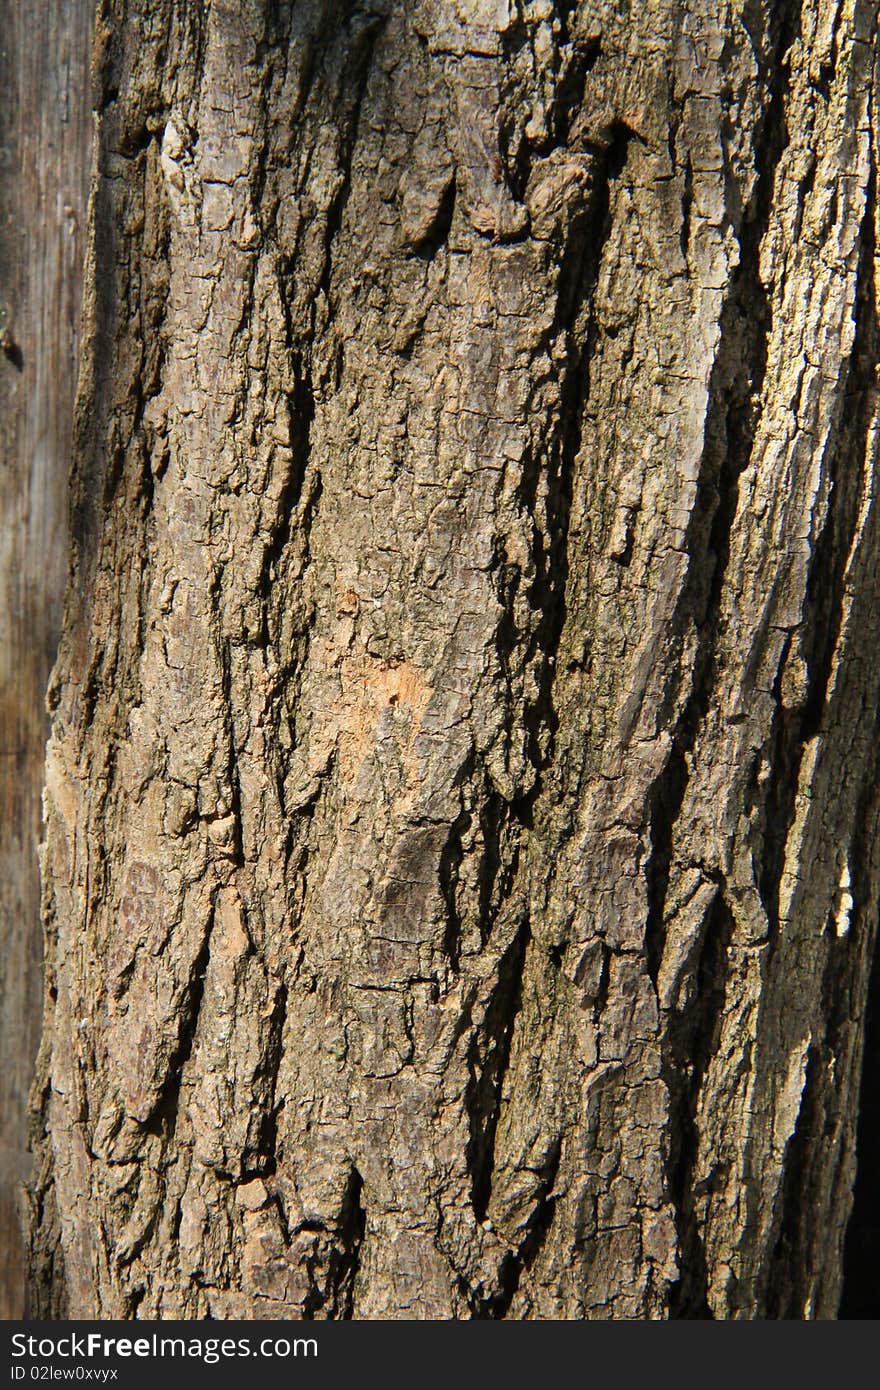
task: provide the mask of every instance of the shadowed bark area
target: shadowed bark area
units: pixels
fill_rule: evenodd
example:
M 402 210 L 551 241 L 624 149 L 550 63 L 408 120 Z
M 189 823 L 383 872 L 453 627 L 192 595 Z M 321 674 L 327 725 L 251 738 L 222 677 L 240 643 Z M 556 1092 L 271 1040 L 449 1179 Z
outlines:
M 846 1236 L 843 1289 L 839 1316 L 848 1319 L 876 1319 L 880 1314 L 880 1287 L 876 1276 L 878 1255 L 880 1251 L 880 1185 L 875 1178 L 880 1168 L 880 953 L 875 948 L 865 1025 L 864 1057 L 858 1123 L 858 1161 L 852 1213 Z
M 34 1108 L 38 1159 L 30 1229 L 34 1306 L 50 1317 L 492 1318 L 835 1317 L 852 1189 L 865 1010 L 878 907 L 878 574 L 875 9 L 867 0 L 621 4 L 540 0 L 305 0 L 295 3 L 103 0 L 94 55 L 96 146 L 72 489 L 73 554 L 60 653 L 51 682 L 43 866 L 47 1006 Z

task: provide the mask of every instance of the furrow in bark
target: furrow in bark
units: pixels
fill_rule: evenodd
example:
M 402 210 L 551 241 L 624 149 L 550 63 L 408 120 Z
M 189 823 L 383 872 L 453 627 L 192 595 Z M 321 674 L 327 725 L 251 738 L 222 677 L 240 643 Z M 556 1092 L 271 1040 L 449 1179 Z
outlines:
M 458 874 L 464 858 L 462 835 L 470 826 L 471 818 L 467 811 L 463 810 L 450 827 L 439 861 L 439 876 L 441 893 L 445 907 L 446 919 L 443 940 L 443 949 L 454 972 L 459 968 L 461 949 L 461 916 L 457 900 Z
M 558 1137 L 551 1145 L 545 1162 L 540 1173 L 532 1211 L 517 1249 L 507 1255 L 502 1264 L 499 1277 L 500 1287 L 498 1294 L 482 1303 L 474 1313 L 474 1317 L 500 1320 L 506 1317 L 537 1256 L 550 1234 L 557 1203 L 554 1187 L 562 1159 L 562 1140 Z
M 522 719 L 529 736 L 528 754 L 537 775 L 527 801 L 526 824 L 541 787 L 541 776 L 552 758 L 558 720 L 554 706 L 553 689 L 556 676 L 556 658 L 566 618 L 566 592 L 569 574 L 568 533 L 575 474 L 582 441 L 583 414 L 590 390 L 590 361 L 597 334 L 591 313 L 603 255 L 611 229 L 611 189 L 624 168 L 631 131 L 621 122 L 616 122 L 603 149 L 597 150 L 591 193 L 574 224 L 564 252 L 559 278 L 552 336 L 568 335 L 569 353 L 561 385 L 560 421 L 551 459 L 533 456 L 525 462 L 518 497 L 525 510 L 534 516 L 541 468 L 549 469 L 546 508 L 546 536 L 540 524 L 535 527 L 535 577 L 529 589 L 529 601 L 539 616 L 527 644 L 526 665 L 535 665 L 537 693 L 525 706 Z
M 179 1029 L 175 1050 L 168 1063 L 164 1082 L 149 1116 L 142 1125 L 143 1131 L 159 1134 L 166 1146 L 172 1146 L 177 1128 L 180 1103 L 186 1065 L 191 1057 L 197 1033 L 209 957 L 213 921 L 208 926 L 201 948 L 191 967 L 186 993 L 180 1004 L 178 1013 Z
M 823 1118 L 821 1073 L 822 1063 L 827 1067 L 833 1058 L 826 1047 L 813 1044 L 807 1054 L 805 1082 L 796 1124 L 786 1149 L 784 1175 L 781 1190 L 778 1236 L 769 1263 L 766 1297 L 767 1318 L 776 1319 L 797 1318 L 803 1316 L 808 1274 L 804 1258 L 803 1223 L 810 1216 L 803 1206 L 808 1193 L 809 1154 L 817 1126 Z
M 696 1216 L 692 1174 L 698 1151 L 697 1108 L 702 1083 L 719 1041 L 728 970 L 727 952 L 733 933 L 733 918 L 721 885 L 707 911 L 690 1003 L 678 1016 L 670 1020 L 668 1049 L 664 1061 L 664 1075 L 670 1094 L 670 1147 L 667 1170 L 670 1194 L 678 1216 L 680 1279 L 670 1290 L 669 1303 L 671 1318 L 711 1318 L 708 1299 L 708 1270 Z
M 529 923 L 523 922 L 499 964 L 496 983 L 489 1000 L 482 1026 L 475 1032 L 469 1048 L 468 1061 L 470 1077 L 465 1097 L 470 1129 L 465 1161 L 471 1180 L 472 1203 L 478 1222 L 485 1219 L 491 1193 L 495 1140 L 516 1017 L 522 1005 L 522 979 L 530 936 Z
M 266 646 L 278 644 L 270 622 L 272 590 L 277 571 L 281 564 L 300 505 L 309 458 L 311 429 L 315 411 L 314 395 L 310 378 L 301 359 L 294 366 L 295 386 L 288 400 L 291 452 L 290 465 L 277 505 L 276 513 L 264 555 L 259 591 L 261 595 L 263 619 L 263 641 Z
M 302 1315 L 305 1320 L 314 1320 L 319 1314 L 322 1318 L 349 1320 L 352 1316 L 355 1285 L 360 1267 L 360 1251 L 365 1235 L 367 1214 L 362 1201 L 363 1183 L 360 1173 L 353 1166 L 345 1193 L 339 1218 L 331 1236 L 323 1283 L 317 1283 L 317 1267 L 311 1268 L 312 1285 L 304 1305 Z
M 287 1019 L 288 989 L 283 981 L 278 987 L 269 1027 L 264 1059 L 262 1065 L 268 1080 L 267 1097 L 261 1120 L 259 1136 L 259 1150 L 250 1166 L 249 1172 L 271 1175 L 275 1173 L 278 1164 L 277 1143 L 277 1086 L 283 1058 L 284 1034 Z
M 387 17 L 375 14 L 366 16 L 352 5 L 348 19 L 351 28 L 348 64 L 341 78 L 342 91 L 353 89 L 354 95 L 349 100 L 339 154 L 342 176 L 341 181 L 326 214 L 324 267 L 314 300 L 323 292 L 329 304 L 331 296 L 334 243 L 339 233 L 351 186 L 352 165 L 364 97 L 367 89 L 374 52 Z M 359 21 L 358 30 L 353 29 L 355 20 Z
M 242 832 L 242 805 L 241 790 L 238 768 L 235 732 L 235 711 L 232 684 L 232 654 L 230 641 L 224 638 L 220 641 L 219 660 L 223 701 L 227 763 L 224 773 L 225 785 L 229 787 L 230 808 L 233 824 L 233 835 L 228 850 L 231 861 L 236 867 L 244 863 Z M 214 601 L 218 606 L 223 602 L 218 575 Z
M 367 1213 L 362 1200 L 363 1181 L 357 1169 L 353 1168 L 344 1206 L 339 1235 L 340 1250 L 333 1273 L 334 1295 L 334 1311 L 337 1318 L 348 1320 L 352 1317 L 355 1287 L 360 1268 L 360 1255 L 366 1229 Z

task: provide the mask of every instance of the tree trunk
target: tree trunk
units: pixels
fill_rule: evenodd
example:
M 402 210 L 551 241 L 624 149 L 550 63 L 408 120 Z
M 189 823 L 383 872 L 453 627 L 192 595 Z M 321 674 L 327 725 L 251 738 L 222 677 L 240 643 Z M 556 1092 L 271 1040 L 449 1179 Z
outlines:
M 96 30 L 96 145 L 72 502 L 74 547 L 61 649 L 51 686 L 43 877 L 48 966 L 31 1236 L 36 1307 L 45 1314 L 114 1317 L 834 1317 L 852 1183 L 864 1012 L 878 901 L 878 572 L 875 11 L 869 0 L 658 0 L 652 5 L 556 0 L 103 1 Z
M 0 176 L 3 196 L 0 208 L 0 737 L 0 1074 L 0 1319 L 22 1315 L 25 1278 L 17 1193 L 27 1171 L 27 1095 L 39 1039 L 41 930 L 37 848 L 40 832 L 40 800 L 47 729 L 43 696 L 58 640 L 66 569 L 67 481 L 76 368 L 76 344 L 88 174 L 90 0 L 44 0 L 30 7 L 19 0 L 0 0 Z

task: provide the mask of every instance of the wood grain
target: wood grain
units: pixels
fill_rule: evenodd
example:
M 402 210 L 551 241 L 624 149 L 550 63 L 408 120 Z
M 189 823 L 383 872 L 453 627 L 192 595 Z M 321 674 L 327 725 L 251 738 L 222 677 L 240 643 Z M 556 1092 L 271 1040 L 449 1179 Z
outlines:
M 0 837 L 0 1223 L 0 1318 L 21 1315 L 25 1295 L 17 1191 L 28 1170 L 26 1104 L 40 1027 L 42 942 L 37 852 L 46 732 L 45 687 L 56 649 L 67 564 L 67 488 L 74 395 L 91 121 L 88 74 L 92 6 L 85 0 L 51 0 L 31 6 L 15 0 L 0 0 L 0 181 L 0 329 L 6 334 L 0 364 Z

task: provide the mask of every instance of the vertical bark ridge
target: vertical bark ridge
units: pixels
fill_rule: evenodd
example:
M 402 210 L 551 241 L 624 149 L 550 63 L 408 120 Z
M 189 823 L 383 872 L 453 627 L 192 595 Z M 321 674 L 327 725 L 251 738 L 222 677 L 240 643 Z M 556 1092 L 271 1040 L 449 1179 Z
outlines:
M 729 857 L 721 867 L 742 886 L 733 885 L 738 929 L 731 954 L 731 973 L 725 1002 L 728 1037 L 745 1028 L 752 1037 L 748 1080 L 743 1086 L 744 1102 L 753 1113 L 743 1166 L 735 1162 L 726 1183 L 749 1182 L 749 1174 L 759 1171 L 765 1176 L 760 1197 L 752 1185 L 747 1205 L 749 1222 L 762 1233 L 757 1246 L 767 1250 L 766 1259 L 752 1253 L 725 1275 L 736 1314 L 753 1317 L 766 1297 L 768 1264 L 775 1242 L 785 1170 L 804 1148 L 820 1147 L 819 1122 L 810 1117 L 815 1113 L 822 1117 L 837 1106 L 826 1097 L 814 1113 L 812 1098 L 803 1108 L 809 1061 L 822 1035 L 822 987 L 827 949 L 826 924 L 838 917 L 838 903 L 848 902 L 850 866 L 829 864 L 808 833 L 805 842 L 803 816 L 829 816 L 814 803 L 810 813 L 802 799 L 805 782 L 822 785 L 823 774 L 835 779 L 834 818 L 844 845 L 851 836 L 853 802 L 861 784 L 860 753 L 847 760 L 850 784 L 837 782 L 827 755 L 841 717 L 839 707 L 824 710 L 821 730 L 800 753 L 794 747 L 795 766 L 772 763 L 773 743 L 766 745 L 755 767 L 756 790 L 750 794 L 752 806 L 760 805 L 761 788 L 769 798 L 748 837 L 749 857 L 731 872 Z M 779 724 L 779 705 L 790 728 L 798 727 L 802 709 L 810 707 L 809 633 L 810 564 L 822 526 L 829 486 L 827 454 L 805 497 L 805 529 L 810 536 L 803 562 L 796 557 L 794 568 L 782 563 L 768 588 L 772 600 L 765 628 L 745 667 L 756 672 L 766 660 L 772 699 L 768 724 L 771 740 Z M 860 235 L 847 238 L 846 315 L 836 354 L 822 444 L 834 434 L 846 389 L 847 367 L 862 291 Z M 858 458 L 847 456 L 847 482 L 861 498 L 855 536 L 838 536 L 837 561 L 851 571 L 855 546 L 867 549 L 864 562 L 872 573 L 875 540 L 864 480 L 860 480 Z M 826 1315 L 836 1307 L 836 1288 L 822 1273 L 835 1265 L 820 1259 L 803 1282 L 808 1292 L 797 1316 Z M 864 227 L 863 214 L 871 199 L 870 82 L 863 98 L 867 115 L 859 158 L 859 191 L 854 227 Z M 704 1093 L 700 1105 L 703 1134 L 701 1148 L 716 1155 L 710 1168 L 702 1157 L 697 1167 L 707 1174 L 718 1167 L 718 1130 L 707 1140 L 705 1131 L 714 1129 L 708 1113 L 712 1102 Z M 849 1140 L 845 1126 L 836 1126 L 831 1143 L 834 1164 L 849 1165 Z M 762 982 L 753 1025 L 746 1024 L 742 1006 L 752 989 L 746 983 L 749 976 Z M 780 799 L 792 795 L 797 809 L 787 832 L 779 821 Z M 785 836 L 778 891 L 774 886 L 773 846 L 779 834 Z M 823 1201 L 845 1203 L 844 1188 L 829 1179 Z M 760 461 L 768 440 L 766 415 L 760 427 L 755 454 Z M 793 978 L 809 981 L 794 1007 L 790 1001 Z M 791 273 L 778 283 L 784 305 L 791 286 Z M 839 671 L 846 638 L 842 632 L 833 667 Z M 768 364 L 773 362 L 778 331 L 776 314 Z M 752 879 L 762 904 L 749 905 L 753 890 L 744 885 Z M 750 498 L 756 496 L 749 471 L 743 475 Z M 847 1076 L 847 1062 L 838 1054 L 833 1063 Z M 709 1195 L 702 1210 L 711 1213 L 716 1199 Z M 852 1057 L 850 1039 L 841 1050 L 844 1058 Z M 762 256 L 763 267 L 768 265 L 769 239 Z M 754 1235 L 742 1237 L 755 1253 Z M 862 748 L 866 733 L 858 732 L 855 739 Z M 839 1232 L 844 1224 L 839 1216 L 832 1224 Z M 734 574 L 743 573 L 734 553 Z M 725 665 L 730 662 L 731 643 L 728 639 Z M 862 19 L 857 10 L 852 18 L 856 28 Z M 797 110 L 802 99 L 795 89 L 793 95 Z M 787 992 L 786 1003 L 776 991 L 779 986 Z M 710 1075 L 707 1086 L 711 1094 L 716 1078 Z M 815 102 L 816 114 L 822 119 L 823 107 Z M 779 457 L 773 446 L 764 457 Z M 857 994 L 864 989 L 864 976 L 858 988 L 851 982 Z M 780 1058 L 788 1056 L 787 1068 L 780 1066 Z M 823 197 L 832 199 L 836 196 L 826 188 Z M 796 1143 L 791 1137 L 803 1126 Z M 789 128 L 796 129 L 794 113 Z M 787 497 L 797 497 L 796 486 Z
M 645 945 L 649 970 L 656 986 L 663 959 L 666 908 L 678 822 L 686 797 L 692 761 L 705 716 L 713 701 L 718 670 L 720 625 L 732 531 L 737 518 L 738 482 L 751 459 L 761 409 L 772 311 L 760 271 L 761 248 L 773 214 L 776 173 L 789 141 L 787 113 L 791 48 L 800 28 L 800 5 L 770 15 L 764 36 L 751 35 L 767 58 L 760 77 L 762 109 L 755 125 L 753 149 L 754 185 L 743 205 L 737 197 L 728 211 L 740 245 L 729 294 L 722 310 L 706 408 L 705 441 L 685 546 L 689 559 L 688 573 L 671 626 L 683 643 L 689 631 L 695 633 L 692 663 L 672 732 L 669 758 L 649 793 L 651 853 L 646 865 L 648 900 Z M 694 984 L 687 989 L 679 1017 L 672 1011 L 663 1070 L 670 1094 L 669 1188 L 677 1214 L 682 1272 L 671 1303 L 674 1317 L 710 1316 L 705 1259 L 695 1219 L 690 1171 L 696 1158 L 695 1116 L 700 1088 L 710 1055 L 719 1042 L 716 1014 L 723 1011 L 731 920 L 722 868 L 697 861 L 697 891 L 706 906 L 694 943 Z M 685 169 L 685 200 L 692 200 L 692 170 Z M 684 207 L 683 228 L 689 227 L 690 211 Z
M 739 478 L 751 460 L 766 368 L 771 306 L 759 272 L 760 252 L 773 209 L 773 190 L 778 166 L 788 142 L 786 103 L 791 45 L 799 27 L 799 5 L 783 16 L 776 15 L 778 34 L 768 32 L 764 45 L 770 52 L 764 76 L 763 111 L 756 124 L 753 152 L 754 189 L 740 216 L 738 261 L 732 276 L 730 293 L 722 311 L 706 409 L 706 437 L 686 543 L 689 560 L 688 574 L 671 627 L 683 637 L 691 626 L 697 631 L 688 691 L 673 728 L 670 758 L 652 790 L 651 856 L 646 866 L 650 900 L 646 947 L 655 977 L 662 957 L 663 919 L 675 825 L 682 807 L 688 780 L 688 761 L 712 698 L 717 666 L 717 640 L 732 528 L 736 519 Z M 685 195 L 692 176 L 688 163 L 685 173 Z M 735 226 L 738 215 L 735 206 L 728 213 Z M 682 219 L 683 230 L 690 220 L 686 209 Z
M 844 577 L 860 517 L 870 432 L 876 407 L 875 373 L 880 358 L 874 266 L 875 262 L 876 172 L 873 153 L 860 239 L 860 254 L 855 293 L 853 350 L 844 371 L 839 424 L 829 437 L 824 464 L 827 510 L 815 544 L 808 574 L 804 625 L 797 635 L 797 647 L 807 672 L 802 706 L 792 711 L 785 708 L 781 685 L 793 638 L 783 653 L 777 685 L 777 715 L 772 735 L 774 747 L 772 763 L 779 770 L 770 783 L 765 819 L 768 834 L 760 886 L 771 926 L 778 929 L 778 906 L 788 833 L 794 817 L 800 758 L 821 727 L 844 613 Z

